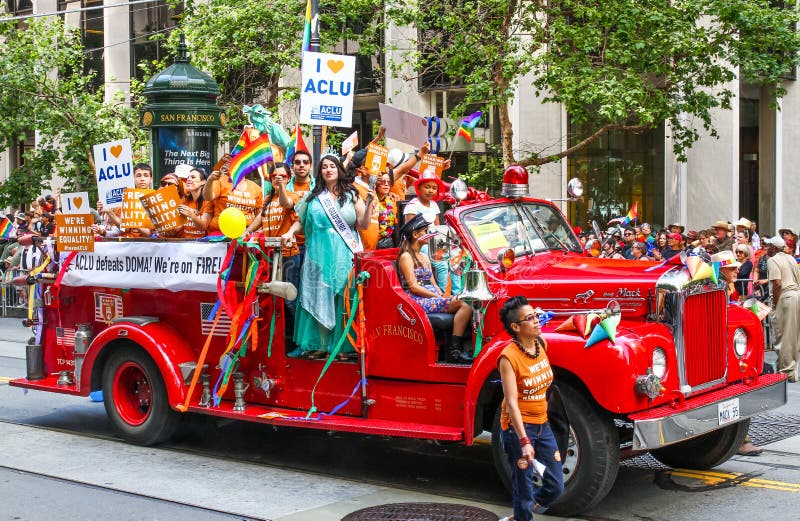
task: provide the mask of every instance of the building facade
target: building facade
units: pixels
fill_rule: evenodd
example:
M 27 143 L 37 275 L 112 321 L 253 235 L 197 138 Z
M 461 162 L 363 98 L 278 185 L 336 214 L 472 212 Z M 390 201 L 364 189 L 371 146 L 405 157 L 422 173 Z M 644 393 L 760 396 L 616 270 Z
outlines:
M 788 91 L 776 110 L 768 90 L 738 81 L 728 87 L 735 93 L 732 110 L 715 110 L 714 123 L 720 138 L 705 135 L 689 152 L 687 162 L 679 162 L 672 150 L 669 125 L 639 134 L 614 133 L 603 137 L 578 154 L 557 163 L 546 165 L 531 175 L 531 193 L 546 198 L 563 198 L 568 178 L 578 176 L 584 181 L 587 190 L 582 201 L 564 204 L 564 208 L 574 225 L 586 226 L 593 220 L 604 226 L 610 218 L 624 215 L 632 204 L 637 202 L 641 221 L 662 225 L 680 221 L 690 229 L 703 229 L 719 219 L 733 221 L 742 216 L 758 222 L 759 230 L 770 234 L 781 228 L 800 229 L 800 176 L 794 170 L 800 163 L 800 147 L 794 146 L 800 137 L 800 88 L 792 77 L 786 79 L 783 86 Z M 162 1 L 120 0 L 7 0 L 7 9 L 11 15 L 60 13 L 67 21 L 82 28 L 87 54 L 87 66 L 99 72 L 109 95 L 116 91 L 127 92 L 132 78 L 142 78 L 137 62 L 162 56 L 161 45 L 148 39 L 151 35 L 171 30 L 180 12 Z M 375 70 L 391 70 L 385 64 L 402 56 L 400 48 L 379 57 L 358 59 L 358 85 L 352 130 L 359 130 L 362 143 L 371 139 L 379 121 L 378 103 L 383 102 L 423 116 L 443 116 L 464 96 L 459 90 L 438 85 L 435 81 L 406 81 L 398 77 L 374 75 Z M 569 116 L 558 104 L 545 104 L 536 98 L 529 78 L 520 82 L 510 108 L 516 150 L 546 144 L 553 150 L 566 147 L 571 125 Z M 486 154 L 500 141 L 496 115 L 487 113 L 469 154 Z M 0 154 L 0 180 L 18 164 L 25 148 L 35 145 L 35 133 L 15 149 Z M 414 42 L 416 30 L 393 26 L 385 31 L 386 42 Z M 455 171 L 466 168 L 466 151 L 454 152 Z M 285 108 L 280 112 L 289 127 L 294 110 Z M 342 44 L 338 52 L 354 54 L 357 49 Z M 390 145 L 411 150 L 411 146 L 392 142 Z

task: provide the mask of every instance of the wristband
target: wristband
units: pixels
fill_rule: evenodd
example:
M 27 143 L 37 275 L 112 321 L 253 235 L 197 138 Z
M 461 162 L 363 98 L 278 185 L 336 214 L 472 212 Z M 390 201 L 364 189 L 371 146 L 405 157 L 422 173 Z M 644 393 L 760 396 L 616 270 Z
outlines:
M 414 153 L 414 155 L 415 159 L 419 161 L 420 159 L 421 161 L 421 157 L 416 153 Z
M 526 445 L 532 444 L 531 443 L 530 438 L 526 436 L 521 438 L 520 439 L 520 446 L 523 447 Z

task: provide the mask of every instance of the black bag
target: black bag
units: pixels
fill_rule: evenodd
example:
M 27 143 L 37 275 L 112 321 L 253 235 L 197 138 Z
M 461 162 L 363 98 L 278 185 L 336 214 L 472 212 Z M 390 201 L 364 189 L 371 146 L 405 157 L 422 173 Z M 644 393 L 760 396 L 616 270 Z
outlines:
M 392 236 L 386 236 L 378 241 L 376 249 L 385 249 L 392 248 L 396 247 Z

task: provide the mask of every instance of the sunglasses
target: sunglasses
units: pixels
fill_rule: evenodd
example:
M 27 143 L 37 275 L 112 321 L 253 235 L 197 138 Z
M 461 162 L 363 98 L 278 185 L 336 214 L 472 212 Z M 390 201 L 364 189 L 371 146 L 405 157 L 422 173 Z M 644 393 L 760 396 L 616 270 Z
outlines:
M 626 233 L 623 235 L 628 236 L 632 236 L 635 234 L 631 233 Z
M 516 323 L 528 322 L 532 323 L 534 322 L 538 322 L 539 318 L 539 314 L 528 314 L 522 319 L 515 322 Z
M 293 161 L 293 164 L 298 165 L 306 164 L 310 164 L 310 160 L 303 160 L 297 159 Z
M 378 179 L 376 182 L 376 184 L 390 184 L 390 180 L 388 179 Z

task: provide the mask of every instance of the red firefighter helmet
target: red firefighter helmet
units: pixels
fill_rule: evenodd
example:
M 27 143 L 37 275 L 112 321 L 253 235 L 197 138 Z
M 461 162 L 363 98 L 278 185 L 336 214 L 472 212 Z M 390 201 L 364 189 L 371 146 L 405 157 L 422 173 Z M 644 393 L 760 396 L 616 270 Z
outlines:
M 528 173 L 526 169 L 519 165 L 512 165 L 505 169 L 502 181 L 502 186 L 501 195 L 511 198 L 517 198 L 525 196 L 528 192 Z

